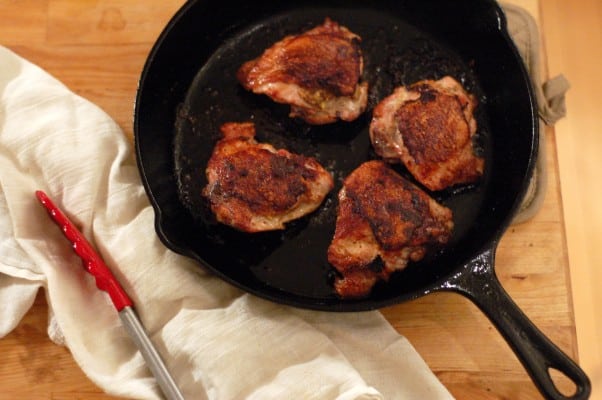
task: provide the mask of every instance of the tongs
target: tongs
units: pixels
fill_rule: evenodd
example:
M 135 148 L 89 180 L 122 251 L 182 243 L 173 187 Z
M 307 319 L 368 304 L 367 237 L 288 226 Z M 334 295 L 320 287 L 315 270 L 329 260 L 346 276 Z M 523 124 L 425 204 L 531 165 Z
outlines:
M 152 343 L 133 307 L 133 302 L 86 238 L 70 221 L 43 191 L 35 191 L 36 196 L 73 246 L 75 253 L 82 259 L 85 269 L 95 277 L 97 287 L 108 293 L 118 313 L 120 318 L 128 333 L 136 344 L 163 393 L 168 400 L 180 400 L 184 399 L 156 349 Z

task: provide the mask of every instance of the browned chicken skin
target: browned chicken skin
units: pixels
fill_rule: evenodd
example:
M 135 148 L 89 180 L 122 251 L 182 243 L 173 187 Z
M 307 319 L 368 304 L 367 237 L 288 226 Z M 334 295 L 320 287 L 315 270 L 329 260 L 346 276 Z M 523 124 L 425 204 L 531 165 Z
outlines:
M 370 161 L 362 164 L 347 177 L 339 194 L 339 206 L 334 237 L 328 249 L 328 260 L 342 276 L 335 280 L 335 290 L 342 298 L 355 298 L 367 296 L 377 280 L 387 280 L 393 271 L 404 269 L 410 260 L 417 261 L 423 258 L 428 245 L 445 243 L 449 240 L 453 226 L 451 210 L 439 204 L 416 186 L 398 174 L 382 161 Z
M 330 174 L 314 159 L 291 153 L 285 150 L 276 150 L 269 144 L 256 142 L 254 123 L 226 123 L 221 128 L 223 138 L 216 144 L 206 170 L 208 184 L 203 190 L 203 195 L 208 199 L 210 206 L 218 221 L 245 232 L 254 232 L 283 229 L 286 222 L 299 218 L 315 210 L 333 187 L 333 180 Z
M 429 190 L 441 190 L 450 186 L 475 182 L 483 174 L 484 160 L 474 154 L 472 138 L 476 132 L 477 126 L 473 113 L 476 103 L 474 96 L 469 95 L 457 81 L 448 76 L 436 81 L 428 80 L 418 82 L 408 87 L 400 87 L 375 107 L 370 128 L 370 135 L 375 151 L 388 162 L 402 162 L 413 176 Z
M 291 117 L 299 117 L 311 124 L 327 124 L 338 120 L 353 121 L 366 109 L 368 86 L 366 82 L 359 83 L 363 69 L 363 59 L 359 45 L 360 37 L 337 23 L 327 18 L 323 24 L 299 35 L 287 36 L 266 50 L 261 56 L 242 65 L 237 74 L 237 78 L 246 89 L 258 94 L 265 94 L 278 103 L 291 104 Z

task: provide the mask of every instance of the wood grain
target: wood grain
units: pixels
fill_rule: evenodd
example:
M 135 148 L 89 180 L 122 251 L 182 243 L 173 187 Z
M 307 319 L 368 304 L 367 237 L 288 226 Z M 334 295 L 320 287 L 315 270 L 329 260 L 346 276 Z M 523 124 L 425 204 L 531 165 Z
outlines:
M 569 262 L 578 339 L 580 362 L 592 381 L 593 387 L 592 399 L 602 399 L 602 291 L 600 287 L 602 280 L 602 253 L 599 248 L 602 235 L 602 209 L 599 202 L 602 197 L 601 173 L 602 149 L 602 112 L 600 68 L 602 64 L 602 3 L 597 0 L 581 0 L 570 5 L 561 0 L 547 0 L 542 2 L 541 13 L 542 25 L 546 41 L 549 73 L 551 77 L 563 73 L 572 84 L 567 94 L 567 118 L 558 122 L 556 129 L 563 212 L 564 216 Z
M 150 48 L 167 22 L 184 1 L 171 0 L 159 1 L 97 0 L 93 1 L 47 0 L 0 1 L 0 43 L 40 66 L 66 84 L 70 89 L 101 107 L 119 124 L 127 137 L 132 138 L 132 114 L 138 79 Z M 456 294 L 439 294 L 384 309 L 383 313 L 396 329 L 410 340 L 440 379 L 458 399 L 537 399 L 541 397 L 508 346 L 483 314 L 467 300 Z M 529 222 L 512 227 L 503 238 L 497 253 L 497 272 L 503 285 L 516 302 L 540 329 L 573 358 L 577 358 L 577 346 L 570 288 L 569 267 L 561 193 L 565 179 L 570 180 L 572 175 L 564 176 L 561 187 L 558 171 L 557 137 L 553 129 L 547 129 L 546 144 L 549 170 L 548 191 L 542 210 Z M 0 399 L 112 399 L 89 381 L 75 363 L 67 349 L 50 342 L 46 333 L 47 306 L 42 292 L 29 313 L 12 333 L 0 340 L 0 354 L 4 355 L 0 368 Z M 551 1 L 552 12 L 535 0 L 512 0 L 538 15 L 540 5 L 544 19 L 560 18 L 567 2 Z M 547 52 L 553 47 L 547 42 Z

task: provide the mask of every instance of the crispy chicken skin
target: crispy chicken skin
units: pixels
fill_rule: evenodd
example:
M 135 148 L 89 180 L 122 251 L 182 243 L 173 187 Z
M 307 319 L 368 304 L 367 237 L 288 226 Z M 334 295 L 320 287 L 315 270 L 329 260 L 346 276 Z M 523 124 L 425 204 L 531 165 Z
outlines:
M 341 275 L 335 279 L 335 289 L 338 295 L 344 298 L 360 298 L 368 295 L 377 280 L 387 280 L 394 271 L 404 269 L 410 260 L 417 261 L 423 258 L 429 245 L 446 243 L 449 239 L 453 228 L 452 214 L 451 210 L 439 204 L 416 186 L 398 174 L 384 162 L 375 160 L 363 163 L 346 178 L 338 195 L 339 206 L 334 237 L 328 249 L 328 260 Z
M 484 160 L 474 154 L 472 138 L 478 128 L 473 113 L 477 103 L 475 97 L 468 94 L 460 84 L 449 75 L 437 81 L 429 80 L 420 81 L 408 87 L 399 87 L 375 107 L 370 127 L 370 136 L 375 152 L 389 162 L 402 162 L 413 176 L 428 189 L 437 191 L 455 185 L 475 182 L 483 175 Z
M 206 169 L 208 184 L 203 190 L 203 195 L 208 199 L 210 207 L 218 221 L 245 232 L 256 232 L 283 229 L 285 223 L 303 216 L 316 210 L 333 187 L 333 180 L 330 174 L 314 159 L 291 153 L 283 149 L 277 150 L 268 143 L 258 143 L 255 139 L 255 128 L 253 123 L 225 123 L 220 129 L 224 137 L 216 144 Z
M 367 102 L 368 84 L 359 82 L 363 71 L 363 59 L 360 47 L 360 37 L 327 17 L 324 23 L 302 34 L 287 36 L 269 48 L 260 57 L 242 64 L 237 73 L 237 78 L 244 88 L 258 94 L 266 95 L 276 102 L 291 105 L 290 116 L 300 118 L 311 124 L 319 125 L 335 122 L 339 119 L 346 121 L 353 121 L 365 110 Z

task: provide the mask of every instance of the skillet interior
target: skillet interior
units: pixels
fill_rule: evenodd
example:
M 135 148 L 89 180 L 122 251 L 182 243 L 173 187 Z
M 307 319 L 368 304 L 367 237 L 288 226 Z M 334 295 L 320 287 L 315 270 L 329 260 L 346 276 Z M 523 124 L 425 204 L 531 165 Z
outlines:
M 459 4 L 446 1 L 412 2 L 319 2 L 289 2 L 282 4 L 255 2 L 250 6 L 228 7 L 227 2 L 189 2 L 170 23 L 153 49 L 144 71 L 137 100 L 135 120 L 136 149 L 142 178 L 157 214 L 156 230 L 167 247 L 196 259 L 227 280 L 251 292 L 273 300 L 304 307 L 333 310 L 355 310 L 375 308 L 419 296 L 433 289 L 501 235 L 524 189 L 530 170 L 534 149 L 535 129 L 532 99 L 524 69 L 506 34 L 502 13 L 493 2 L 476 0 Z M 453 210 L 456 227 L 452 242 L 441 251 L 395 275 L 389 284 L 379 285 L 368 299 L 341 302 L 331 291 L 332 271 L 326 261 L 326 249 L 333 233 L 336 214 L 336 194 L 343 178 L 363 161 L 374 158 L 367 133 L 372 107 L 396 86 L 427 78 L 438 78 L 451 73 L 479 98 L 477 117 L 480 129 L 477 141 L 487 165 L 484 181 L 475 186 L 432 194 Z M 204 169 L 222 122 L 255 120 L 259 139 L 319 159 L 334 175 L 338 185 L 319 211 L 290 225 L 285 231 L 248 235 L 214 223 L 209 219 L 199 194 L 205 183 Z M 242 90 L 233 76 L 238 66 L 286 34 L 299 32 L 322 22 L 327 15 L 360 35 L 366 64 L 365 76 L 371 87 L 368 111 L 356 122 L 314 127 L 287 118 L 288 108 Z

